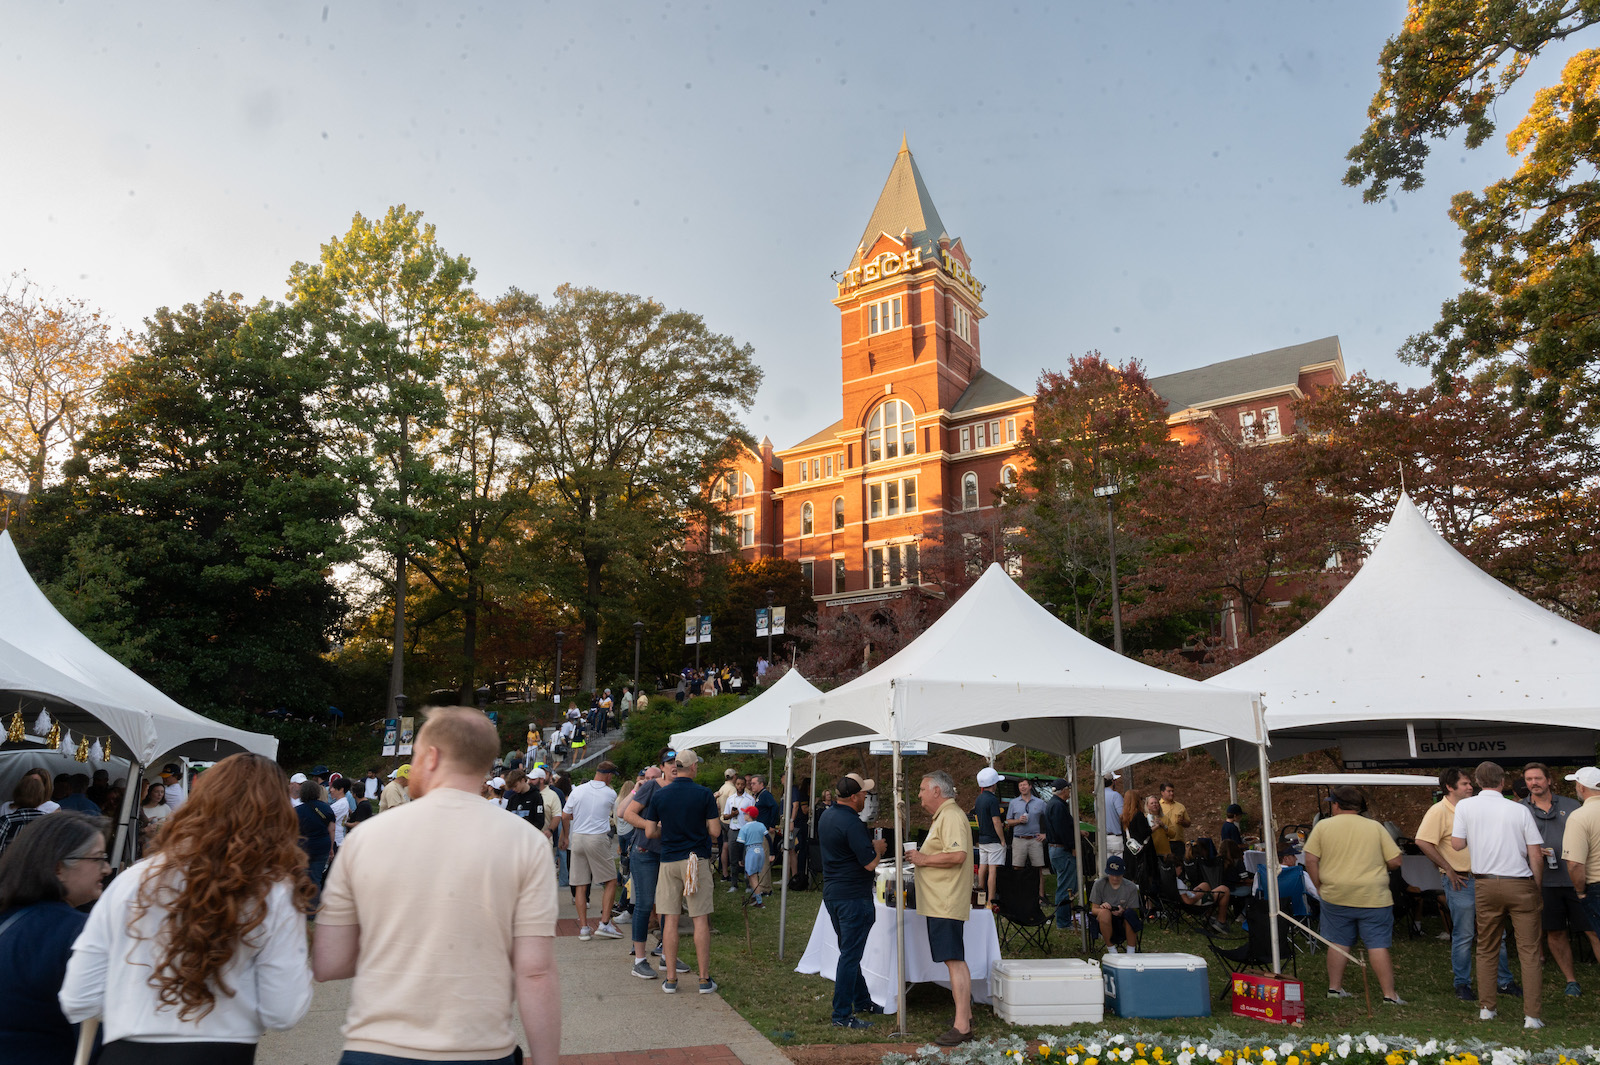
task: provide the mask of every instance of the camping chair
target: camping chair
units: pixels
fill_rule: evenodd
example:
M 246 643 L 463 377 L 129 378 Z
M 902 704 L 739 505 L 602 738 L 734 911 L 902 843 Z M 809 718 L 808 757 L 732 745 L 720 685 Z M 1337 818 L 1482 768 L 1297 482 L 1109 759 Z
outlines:
M 1163 911 L 1165 925 L 1171 931 L 1181 931 L 1186 922 L 1192 923 L 1196 930 L 1204 934 L 1209 933 L 1208 918 L 1215 915 L 1216 905 L 1209 901 L 1193 904 L 1184 901 L 1177 887 L 1177 871 L 1165 862 L 1159 862 L 1158 867 L 1159 900 Z
M 998 867 L 997 887 L 999 896 L 996 917 L 997 929 L 1001 950 L 1009 949 L 1014 940 L 1023 945 L 1031 945 L 1045 954 L 1050 953 L 1049 936 L 1052 920 L 1040 906 L 1038 894 L 1040 882 L 1032 869 L 1017 869 L 1009 865 Z
M 1278 867 L 1278 889 L 1280 912 L 1289 914 L 1305 923 L 1310 923 L 1312 899 L 1309 894 L 1305 868 L 1298 866 Z M 1315 953 L 1318 948 L 1318 941 L 1300 928 L 1286 921 L 1280 921 L 1280 944 L 1290 945 L 1295 953 Z M 1265 866 L 1260 866 L 1257 873 L 1254 897 L 1264 902 L 1266 898 L 1266 887 L 1264 878 Z
M 1225 978 L 1219 998 L 1226 997 L 1232 982 L 1228 974 L 1237 971 L 1258 971 L 1266 973 L 1271 971 L 1272 958 L 1268 916 L 1269 910 L 1266 900 L 1253 898 L 1246 904 L 1245 922 L 1247 937 L 1243 944 L 1221 942 L 1207 929 L 1202 928 L 1210 950 L 1220 960 Z M 1287 959 L 1296 976 L 1298 976 L 1294 950 L 1289 950 Z M 1284 942 L 1285 931 L 1292 926 L 1280 919 L 1280 945 Z

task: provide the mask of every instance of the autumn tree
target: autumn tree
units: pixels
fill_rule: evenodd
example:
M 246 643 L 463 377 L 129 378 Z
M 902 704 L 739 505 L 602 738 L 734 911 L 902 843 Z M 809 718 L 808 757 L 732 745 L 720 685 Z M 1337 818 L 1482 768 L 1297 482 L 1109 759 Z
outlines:
M 733 461 L 739 441 L 750 442 L 738 419 L 752 402 L 761 377 L 750 347 L 711 331 L 700 316 L 632 295 L 562 285 L 548 304 L 531 295 L 513 291 L 496 307 L 506 329 L 502 363 L 507 376 L 510 428 L 533 493 L 528 520 L 533 576 L 574 612 L 582 631 L 580 690 L 594 688 L 605 617 L 616 614 L 638 588 L 680 567 L 691 520 L 713 525 L 717 513 L 706 486 Z
M 1515 173 L 1483 190 L 1455 195 L 1450 214 L 1463 232 L 1462 267 L 1469 288 L 1446 302 L 1433 329 L 1407 339 L 1400 357 L 1433 368 L 1438 388 L 1448 390 L 1461 375 L 1481 373 L 1510 387 L 1512 398 L 1540 410 L 1547 430 L 1572 413 L 1592 420 L 1600 415 L 1600 267 L 1594 244 L 1600 229 L 1600 191 L 1593 174 L 1600 157 L 1600 51 L 1588 48 L 1568 60 L 1557 83 L 1539 90 L 1530 109 L 1506 138 L 1507 150 L 1520 161 Z M 1397 182 L 1401 191 L 1420 188 L 1432 143 L 1461 131 L 1469 149 L 1483 145 L 1495 130 L 1496 105 L 1546 46 L 1584 34 L 1600 17 L 1600 6 L 1585 0 L 1411 0 L 1402 29 L 1382 49 L 1380 85 L 1369 109 L 1370 123 L 1350 155 L 1346 184 L 1363 187 L 1368 202 L 1382 199 Z
M 26 276 L 14 273 L 0 292 L 0 471 L 4 479 L 35 497 L 58 471 L 70 445 L 95 413 L 98 395 L 107 374 L 127 359 L 126 344 L 114 336 L 110 324 L 81 300 L 49 298 Z
M 325 415 L 337 427 L 334 442 L 347 474 L 360 491 L 360 540 L 369 551 L 385 559 L 394 608 L 388 706 L 403 692 L 409 560 L 430 551 L 435 503 L 457 491 L 456 484 L 434 467 L 432 446 L 449 419 L 445 380 L 478 343 L 481 326 L 470 285 L 476 275 L 467 258 L 448 254 L 438 242 L 435 228 L 401 204 L 372 221 L 357 213 L 347 233 L 323 245 L 318 263 L 295 263 L 289 280 L 292 299 L 325 338 L 335 374 Z

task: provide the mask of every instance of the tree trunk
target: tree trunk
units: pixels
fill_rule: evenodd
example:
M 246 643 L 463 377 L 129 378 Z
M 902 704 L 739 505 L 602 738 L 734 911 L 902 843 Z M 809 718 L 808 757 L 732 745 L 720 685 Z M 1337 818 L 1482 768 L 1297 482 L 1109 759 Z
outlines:
M 475 572 L 468 570 L 466 592 L 463 605 L 463 670 L 460 683 L 461 705 L 470 706 L 474 704 L 476 681 L 476 651 L 479 597 L 478 583 Z
M 587 565 L 587 583 L 583 613 L 583 653 L 580 680 L 580 691 L 595 691 L 597 666 L 603 559 L 589 559 Z
M 404 660 L 406 631 L 405 616 L 407 592 L 405 534 L 406 525 L 403 516 L 396 521 L 394 608 L 394 628 L 388 701 L 384 708 L 384 716 L 393 711 L 397 699 L 404 691 Z M 402 515 L 408 500 L 407 478 L 409 454 L 408 438 L 409 420 L 407 415 L 400 414 L 400 452 L 397 473 L 397 490 L 399 505 Z

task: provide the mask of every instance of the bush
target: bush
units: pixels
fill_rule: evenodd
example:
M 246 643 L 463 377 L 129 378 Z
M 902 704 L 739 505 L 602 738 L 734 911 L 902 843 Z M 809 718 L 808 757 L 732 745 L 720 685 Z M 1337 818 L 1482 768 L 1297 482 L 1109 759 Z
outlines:
M 742 696 L 728 695 L 692 698 L 679 705 L 667 695 L 652 699 L 645 711 L 631 714 L 625 726 L 623 741 L 611 750 L 609 757 L 624 774 L 630 775 L 655 763 L 660 751 L 667 746 L 671 736 L 696 727 L 729 713 L 745 701 Z

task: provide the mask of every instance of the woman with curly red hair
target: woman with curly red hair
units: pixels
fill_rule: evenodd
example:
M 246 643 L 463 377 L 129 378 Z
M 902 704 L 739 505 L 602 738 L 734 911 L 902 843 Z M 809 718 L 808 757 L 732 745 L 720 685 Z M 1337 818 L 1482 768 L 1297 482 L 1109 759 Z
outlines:
M 75 944 L 60 997 L 63 1012 L 71 1022 L 102 1016 L 102 1065 L 134 1065 L 138 1063 L 230 1065 L 253 1062 L 257 1043 L 265 1031 L 291 1028 L 304 1016 L 312 997 L 305 919 L 315 893 L 298 840 L 298 821 L 287 797 L 287 777 L 274 761 L 251 753 L 227 757 L 200 776 L 188 801 L 171 814 L 162 831 L 162 852 L 131 867 L 109 885 Z

